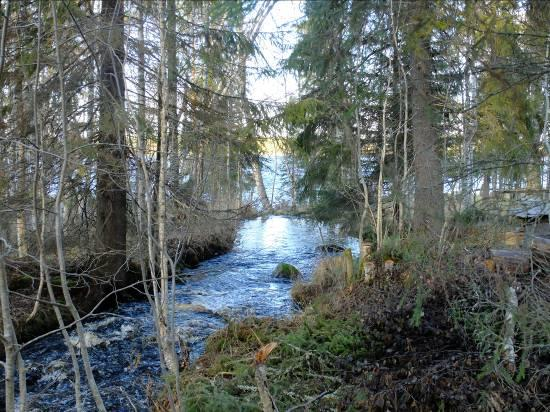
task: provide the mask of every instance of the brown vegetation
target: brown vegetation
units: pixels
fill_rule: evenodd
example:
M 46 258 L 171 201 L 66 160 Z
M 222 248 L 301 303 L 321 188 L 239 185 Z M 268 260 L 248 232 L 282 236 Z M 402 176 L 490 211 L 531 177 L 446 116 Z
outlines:
M 194 369 L 182 373 L 186 410 L 216 410 L 216 405 L 226 405 L 224 410 L 260 410 L 260 402 L 254 381 L 253 355 L 267 342 L 277 342 L 278 346 L 267 361 L 267 388 L 279 410 L 304 405 L 315 410 L 474 410 L 542 410 L 550 400 L 550 383 L 547 320 L 550 309 L 549 275 L 538 271 L 528 273 L 490 272 L 472 253 L 448 243 L 441 248 L 410 243 L 401 245 L 405 257 L 390 268 L 379 267 L 372 281 L 357 280 L 347 284 L 342 256 L 327 258 L 320 262 L 311 283 L 297 283 L 293 289 L 293 296 L 304 308 L 304 312 L 289 320 L 259 319 L 252 318 L 232 323 L 209 339 L 206 351 Z M 508 364 L 503 340 L 506 333 L 507 300 L 505 291 L 512 280 L 519 297 L 514 334 L 517 363 L 513 369 Z M 161 402 L 156 407 L 164 411 Z

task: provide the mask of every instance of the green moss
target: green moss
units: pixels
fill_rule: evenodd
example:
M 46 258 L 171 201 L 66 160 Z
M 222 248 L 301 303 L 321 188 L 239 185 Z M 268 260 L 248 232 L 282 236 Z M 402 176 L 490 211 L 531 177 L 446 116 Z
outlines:
M 299 278 L 301 275 L 300 271 L 294 266 L 290 264 L 286 263 L 279 263 L 273 271 L 273 275 L 276 277 L 284 278 L 289 279 L 294 279 L 292 280 Z
M 244 400 L 240 389 L 235 386 L 231 389 L 231 385 L 227 385 L 213 384 L 209 381 L 203 380 L 198 380 L 187 385 L 185 389 L 184 410 L 191 412 L 204 412 L 233 411 L 240 411 L 245 412 L 252 411 L 256 412 L 261 410 L 255 402 L 254 403 Z
M 69 288 L 73 288 L 79 286 L 79 283 L 77 279 L 73 278 L 67 278 L 67 284 Z M 51 281 L 52 285 L 57 286 L 61 286 L 61 279 L 59 275 L 54 275 L 56 276 L 51 276 Z
M 289 320 L 258 319 L 252 318 L 230 323 L 226 329 L 218 332 L 208 339 L 205 353 L 201 360 L 201 370 L 183 373 L 185 401 L 186 410 L 195 411 L 225 410 L 232 411 L 259 411 L 260 405 L 254 378 L 254 355 L 261 346 L 273 341 L 279 344 L 267 361 L 269 386 L 280 410 L 296 405 L 326 390 L 337 390 L 342 369 L 351 368 L 355 361 L 368 355 L 375 348 L 369 342 L 359 316 L 334 317 L 312 309 L 308 314 Z M 333 407 L 328 398 L 322 400 L 324 407 Z
M 19 290 L 29 288 L 31 287 L 33 283 L 33 279 L 31 276 L 23 274 L 14 274 L 9 277 L 9 283 L 8 285 L 10 290 Z

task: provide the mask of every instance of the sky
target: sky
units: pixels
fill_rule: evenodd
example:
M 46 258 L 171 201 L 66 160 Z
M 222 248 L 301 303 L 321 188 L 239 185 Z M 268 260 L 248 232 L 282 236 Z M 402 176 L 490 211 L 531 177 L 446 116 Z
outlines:
M 274 69 L 280 68 L 283 60 L 288 57 L 292 50 L 292 47 L 296 42 L 298 38 L 293 23 L 300 19 L 303 15 L 300 8 L 302 2 L 293 0 L 283 0 L 276 2 L 270 13 L 262 24 L 261 32 L 265 34 L 258 38 L 259 48 L 265 60 L 253 61 L 249 62 L 249 66 L 256 66 L 265 64 L 266 62 Z M 261 101 L 283 103 L 288 101 L 289 97 L 297 95 L 298 89 L 297 79 L 291 74 L 280 75 L 270 78 L 263 77 L 259 78 L 251 70 L 250 77 L 251 81 L 248 90 L 248 97 L 256 101 Z M 282 50 L 268 39 L 268 33 L 281 33 L 286 50 Z

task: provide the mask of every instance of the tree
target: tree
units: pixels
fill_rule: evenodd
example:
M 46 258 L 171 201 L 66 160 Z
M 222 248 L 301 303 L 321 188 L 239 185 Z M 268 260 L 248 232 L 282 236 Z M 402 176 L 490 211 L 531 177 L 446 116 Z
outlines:
M 408 35 L 408 46 L 410 54 L 411 80 L 412 128 L 414 152 L 415 192 L 413 226 L 415 230 L 430 233 L 436 236 L 440 234 L 444 219 L 443 177 L 440 158 L 440 144 L 436 129 L 438 118 L 431 89 L 431 78 L 433 71 L 430 44 L 431 34 L 430 3 L 426 0 L 418 0 L 410 3 L 411 30 Z
M 100 82 L 100 114 L 97 151 L 97 187 L 96 191 L 97 213 L 97 252 L 101 254 L 99 272 L 121 282 L 125 281 L 126 247 L 126 229 L 127 225 L 126 208 L 126 184 L 125 110 L 124 99 L 125 91 L 123 63 L 124 59 L 124 0 L 102 0 L 101 16 L 104 45 L 101 57 Z
M 160 285 L 159 290 L 158 306 L 160 345 L 164 362 L 169 371 L 176 375 L 179 369 L 174 345 L 175 345 L 172 326 L 169 320 L 170 297 L 169 282 L 170 273 L 168 267 L 167 220 L 167 196 L 166 192 L 167 184 L 168 162 L 169 124 L 169 115 L 172 109 L 167 103 L 162 105 L 160 123 L 160 138 L 159 147 L 160 157 L 158 187 L 158 218 L 157 216 L 160 275 L 159 279 L 154 279 Z M 172 67 L 167 47 L 170 43 L 167 25 L 167 13 L 166 0 L 160 0 L 159 5 L 160 35 L 160 82 L 162 86 L 161 93 L 163 102 L 171 102 L 170 95 L 175 92 L 169 90 L 169 78 Z

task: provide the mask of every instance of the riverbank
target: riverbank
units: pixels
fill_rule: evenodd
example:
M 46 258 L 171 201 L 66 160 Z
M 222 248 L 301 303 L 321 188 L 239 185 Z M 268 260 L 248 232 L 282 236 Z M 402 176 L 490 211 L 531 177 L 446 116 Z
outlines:
M 8 283 L 13 320 L 19 344 L 22 344 L 51 331 L 56 330 L 59 326 L 53 310 L 49 304 L 49 298 L 45 286 L 42 294 L 39 308 L 34 317 L 29 318 L 35 303 L 39 286 L 40 270 L 38 261 L 27 259 L 7 259 Z M 82 316 L 89 314 L 93 309 L 97 312 L 114 310 L 120 303 L 145 299 L 141 269 L 135 258 L 131 256 L 126 269 L 125 283 L 117 283 L 117 291 L 110 282 L 101 282 L 101 287 L 88 275 L 95 265 L 94 256 L 74 256 L 67 264 L 68 280 L 73 301 Z M 227 252 L 232 248 L 235 238 L 235 224 L 225 226 L 224 230 L 203 234 L 191 238 L 180 247 L 179 254 L 178 267 L 195 267 L 201 262 Z M 54 292 L 59 303 L 63 301 L 59 275 L 56 271 L 53 255 L 50 271 Z M 70 323 L 72 319 L 68 311 L 62 307 L 62 314 L 66 322 Z
M 208 339 L 205 352 L 192 368 L 181 373 L 183 406 L 186 411 L 261 411 L 266 389 L 270 400 L 280 410 L 495 410 L 542 410 L 550 402 L 550 374 L 547 366 L 550 359 L 547 328 L 548 290 L 548 274 L 538 274 L 539 291 L 527 289 L 532 278 L 515 278 L 522 290 L 514 339 L 517 357 L 514 366 L 506 362 L 502 338 L 505 328 L 506 301 L 502 294 L 502 274 L 492 272 L 470 257 L 453 250 L 438 250 L 437 256 L 426 246 L 410 245 L 406 247 L 388 249 L 368 262 L 373 265 L 368 280 L 361 276 L 365 268 L 355 263 L 355 273 L 351 281 L 340 265 L 325 262 L 319 265 L 334 268 L 329 279 L 318 270 L 310 284 L 296 284 L 292 294 L 304 307 L 304 312 L 289 319 L 251 318 L 231 323 Z M 166 391 L 156 403 L 156 410 L 168 410 Z M 264 367 L 265 385 L 258 381 L 259 367 Z

